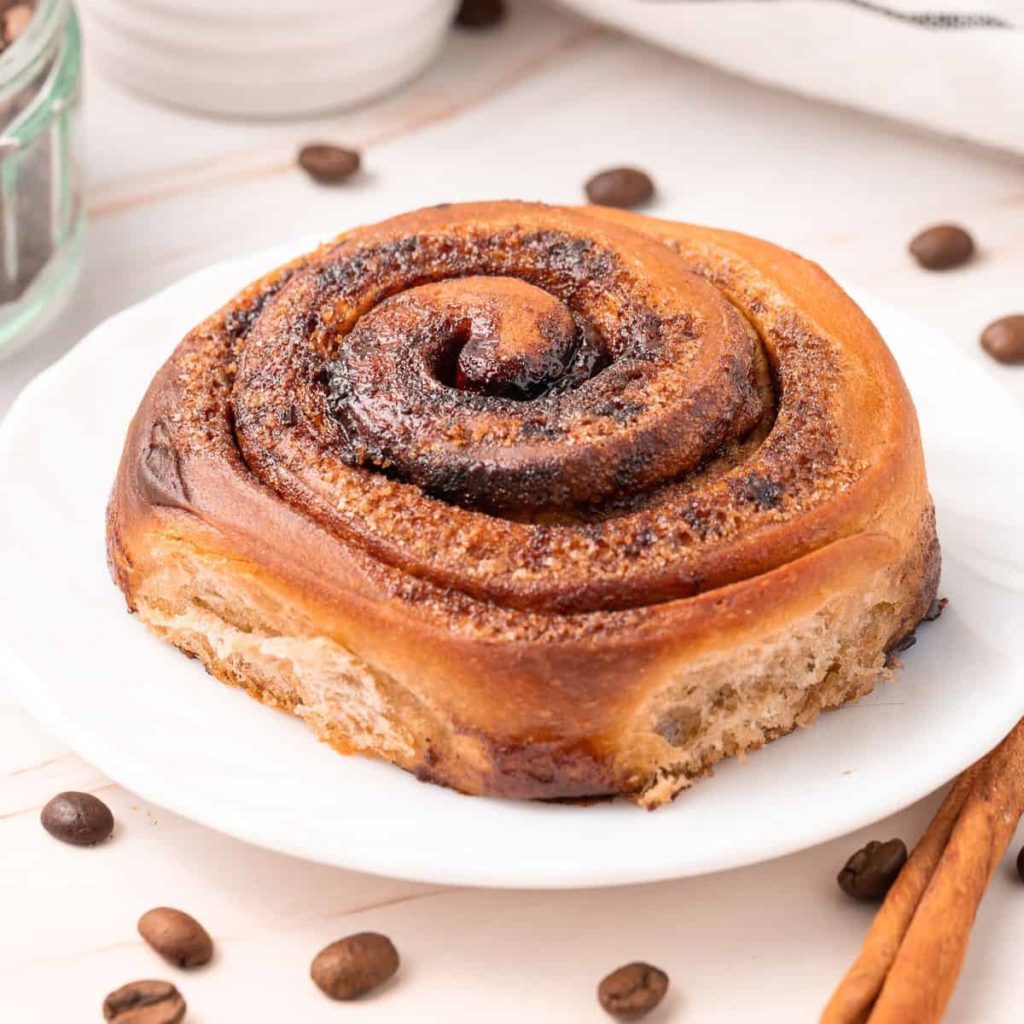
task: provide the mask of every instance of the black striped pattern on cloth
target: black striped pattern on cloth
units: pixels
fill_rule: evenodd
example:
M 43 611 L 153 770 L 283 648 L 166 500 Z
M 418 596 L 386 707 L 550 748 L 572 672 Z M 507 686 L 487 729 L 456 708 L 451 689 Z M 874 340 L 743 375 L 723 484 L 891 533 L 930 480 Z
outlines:
M 980 12 L 936 10 L 924 11 L 907 11 L 892 5 L 872 0 L 818 0 L 818 2 L 840 3 L 896 20 L 929 29 L 1011 29 L 1015 27 L 1010 21 L 996 15 Z M 643 0 L 648 3 L 690 3 L 729 2 L 729 0 Z M 787 3 L 793 0 L 759 0 L 765 2 Z

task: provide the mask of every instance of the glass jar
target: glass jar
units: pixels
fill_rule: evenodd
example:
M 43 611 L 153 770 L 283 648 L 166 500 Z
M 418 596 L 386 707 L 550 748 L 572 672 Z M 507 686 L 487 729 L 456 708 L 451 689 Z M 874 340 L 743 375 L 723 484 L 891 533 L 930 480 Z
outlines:
M 22 33 L 0 55 L 0 356 L 26 340 L 58 311 L 74 283 L 81 260 L 83 213 L 80 172 L 75 145 L 81 87 L 81 52 L 78 22 L 70 0 L 37 0 L 32 18 Z

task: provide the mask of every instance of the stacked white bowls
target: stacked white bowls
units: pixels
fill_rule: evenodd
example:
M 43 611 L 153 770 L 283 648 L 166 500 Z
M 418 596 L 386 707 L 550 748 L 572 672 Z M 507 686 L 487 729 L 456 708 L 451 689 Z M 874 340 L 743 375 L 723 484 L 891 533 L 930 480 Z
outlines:
M 206 112 L 244 116 L 282 116 L 320 112 L 351 106 L 393 89 L 419 73 L 437 53 L 453 15 L 456 0 L 79 0 L 88 55 L 112 77 L 152 98 Z

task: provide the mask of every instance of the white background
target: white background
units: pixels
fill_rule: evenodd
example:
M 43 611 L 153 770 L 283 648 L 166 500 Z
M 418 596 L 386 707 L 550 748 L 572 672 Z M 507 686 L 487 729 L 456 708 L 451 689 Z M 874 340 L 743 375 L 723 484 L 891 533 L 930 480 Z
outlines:
M 149 106 L 89 74 L 84 137 L 91 219 L 87 267 L 76 299 L 46 337 L 0 368 L 0 410 L 26 381 L 101 319 L 194 268 L 306 232 L 324 234 L 429 202 L 510 196 L 574 203 L 584 178 L 603 165 L 631 162 L 650 168 L 661 188 L 656 214 L 741 229 L 789 245 L 936 326 L 996 378 L 1024 398 L 1024 370 L 991 365 L 977 348 L 977 333 L 991 318 L 1024 310 L 1024 164 L 1010 157 L 910 132 L 899 125 L 755 87 L 523 2 L 501 32 L 454 37 L 436 66 L 407 92 L 363 110 L 310 124 L 217 123 Z M 602 973 L 626 960 L 645 957 L 670 972 L 673 992 L 652 1022 L 810 1021 L 854 954 L 872 912 L 841 897 L 833 878 L 848 853 L 870 837 L 916 839 L 935 806 L 936 797 L 861 834 L 774 863 L 700 879 L 603 892 L 549 893 L 477 892 L 388 881 L 308 864 L 251 848 L 149 806 L 99 775 L 35 725 L 0 686 L 0 1019 L 42 1023 L 98 1019 L 103 994 L 133 977 L 172 977 L 191 1001 L 190 1024 L 335 1020 L 353 1015 L 372 1022 L 601 1021 L 592 992 Z M 1024 987 L 1019 961 L 1024 892 L 1011 867 L 1019 836 L 984 901 L 949 1021 L 1018 1022 Z M 306 978 L 310 957 L 328 941 L 364 928 L 388 932 L 404 956 L 401 978 L 363 1006 L 343 1007 L 325 1001 Z M 204 971 L 183 975 L 155 958 L 133 931 L 138 914 L 156 904 L 178 905 L 205 921 L 219 946 L 218 960 Z M 120 824 L 115 840 L 93 851 L 52 842 L 38 826 L 38 809 L 54 792 L 69 788 L 94 790 L 110 803 Z M 983 251 L 974 266 L 940 276 L 921 271 L 905 256 L 905 242 L 919 227 L 950 218 L 973 229 Z M 363 147 L 367 174 L 341 189 L 318 189 L 292 168 L 294 147 L 318 135 Z

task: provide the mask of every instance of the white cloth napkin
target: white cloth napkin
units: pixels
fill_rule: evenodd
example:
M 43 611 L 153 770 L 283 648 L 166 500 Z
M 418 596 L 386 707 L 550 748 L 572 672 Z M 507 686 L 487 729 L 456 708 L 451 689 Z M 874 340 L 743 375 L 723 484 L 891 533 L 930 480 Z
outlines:
M 1024 154 L 1024 0 L 560 0 L 564 5 L 653 42 L 758 81 L 912 122 L 926 128 Z

